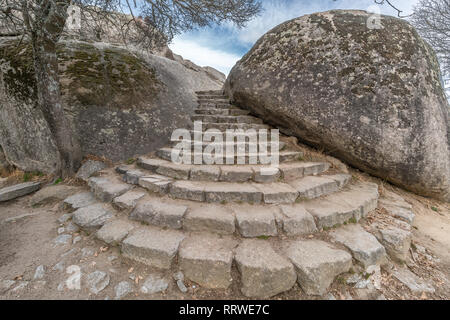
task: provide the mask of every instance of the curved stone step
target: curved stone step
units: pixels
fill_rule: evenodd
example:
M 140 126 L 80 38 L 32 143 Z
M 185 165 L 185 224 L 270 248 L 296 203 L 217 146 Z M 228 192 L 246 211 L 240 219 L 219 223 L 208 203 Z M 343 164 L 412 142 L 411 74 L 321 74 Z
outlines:
M 121 242 L 121 250 L 124 257 L 137 261 L 158 269 L 167 270 L 173 268 L 177 268 L 182 271 L 185 277 L 205 288 L 216 289 L 227 289 L 234 281 L 239 285 L 243 294 L 248 297 L 268 298 L 277 294 L 290 290 L 297 281 L 307 294 L 316 295 L 322 295 L 338 275 L 349 271 L 352 265 L 351 255 L 346 251 L 336 248 L 331 244 L 317 240 L 304 240 L 272 241 L 252 239 L 238 239 L 228 236 L 220 236 L 204 232 L 194 233 L 189 233 L 152 227 L 134 228 L 126 224 L 119 224 L 113 228 L 111 222 L 99 230 L 99 234 L 106 234 L 105 239 L 114 239 L 108 243 L 114 245 Z M 233 262 L 237 265 L 238 273 L 233 275 L 232 270 Z
M 203 99 L 229 99 L 229 97 L 225 95 L 221 94 L 197 94 L 197 97 Z
M 184 140 L 181 139 L 177 140 L 172 140 L 170 144 L 173 147 L 181 143 L 182 142 L 190 145 L 192 150 L 194 147 L 198 146 L 204 151 L 207 147 L 210 151 L 212 148 L 222 150 L 224 152 L 227 150 L 234 150 L 236 153 L 241 150 L 248 152 L 256 148 L 257 153 L 259 149 L 262 153 L 266 150 L 271 151 L 272 147 L 270 142 L 261 146 L 261 150 L 260 145 L 247 141 L 236 141 L 226 142 L 228 141 L 220 142 L 210 142 L 190 140 Z M 278 150 L 283 150 L 286 144 L 283 142 L 278 142 Z M 184 146 L 183 144 L 179 146 Z
M 123 182 L 118 179 L 113 179 L 105 177 L 91 177 L 88 181 L 88 185 L 97 198 L 104 202 L 111 202 L 115 198 L 125 193 L 133 188 L 133 186 L 129 184 Z
M 265 124 L 245 123 L 203 123 L 203 126 L 204 130 L 213 129 L 215 129 L 221 131 L 226 131 L 227 129 L 238 130 L 248 130 L 252 129 L 256 130 L 263 129 L 270 129 L 270 126 Z
M 341 188 L 350 180 L 345 177 L 333 176 L 323 176 L 319 177 L 305 177 L 288 183 L 276 182 L 268 184 L 250 183 L 215 182 L 205 181 L 175 181 L 170 184 L 169 195 L 175 198 L 203 202 L 228 202 L 263 203 L 271 204 L 278 203 L 292 203 L 296 202 L 298 198 L 303 199 L 311 199 L 333 193 L 337 191 Z
M 200 115 L 218 115 L 233 116 L 237 116 L 248 115 L 250 112 L 248 110 L 236 109 L 225 109 L 211 108 L 209 109 L 206 108 L 202 109 L 194 109 L 194 113 Z
M 240 164 L 250 164 L 249 161 L 254 158 L 257 162 L 252 164 L 260 164 L 260 157 L 265 155 L 261 154 L 246 153 L 244 156 L 240 157 L 236 155 L 233 157 L 227 157 L 224 155 L 220 164 L 238 164 L 238 159 L 239 158 L 245 163 L 239 163 Z M 303 153 L 299 151 L 279 151 L 279 162 L 282 163 L 291 161 L 295 161 L 303 157 Z M 172 161 L 172 148 L 161 148 L 155 153 L 160 158 L 168 161 Z M 191 152 L 191 163 L 194 163 L 194 159 L 198 158 L 203 160 L 203 164 L 208 164 L 205 159 L 203 154 L 198 154 Z
M 252 116 L 246 115 L 240 115 L 236 116 L 232 115 L 192 115 L 191 118 L 192 121 L 201 121 L 204 123 L 231 123 L 254 124 L 263 124 L 263 121 L 260 119 Z
M 207 102 L 203 102 L 196 107 L 196 110 L 211 109 L 215 109 L 220 110 L 224 109 L 225 110 L 241 110 L 241 109 L 229 103 L 221 103 Z
M 195 94 L 198 95 L 210 95 L 208 94 L 217 95 L 224 95 L 224 90 L 201 90 L 199 91 L 195 91 Z
M 212 103 L 225 104 L 229 104 L 230 102 L 230 100 L 226 98 L 216 98 L 208 99 L 210 98 L 199 97 L 197 100 L 197 101 L 199 104 Z

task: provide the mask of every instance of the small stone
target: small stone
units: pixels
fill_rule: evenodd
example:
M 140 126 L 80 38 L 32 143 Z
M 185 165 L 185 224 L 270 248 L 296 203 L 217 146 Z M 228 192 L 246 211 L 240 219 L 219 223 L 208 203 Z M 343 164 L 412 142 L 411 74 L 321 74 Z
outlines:
M 370 283 L 371 283 L 370 279 L 362 279 L 358 281 L 354 286 L 355 289 L 362 289 L 367 288 Z
M 17 282 L 13 280 L 5 280 L 3 281 L 2 282 L 1 289 L 3 292 L 8 290 Z
M 183 280 L 177 280 L 176 283 L 179 289 L 182 293 L 186 293 L 188 290 L 184 283 L 183 284 Z
M 82 257 L 83 258 L 94 255 L 94 250 L 93 250 L 89 248 L 83 248 L 81 249 Z
M 184 274 L 180 271 L 179 271 L 173 274 L 174 281 L 175 279 L 175 281 L 182 280 L 183 282 L 184 278 Z
M 99 171 L 100 171 L 106 168 L 106 164 L 100 161 L 90 160 L 88 160 L 81 166 L 76 175 L 76 177 L 84 181 L 86 181 L 93 175 Z
M 393 276 L 410 289 L 414 293 L 419 294 L 424 292 L 429 293 L 434 293 L 435 290 L 432 284 L 420 278 L 410 271 L 405 268 L 392 272 Z
M 60 272 L 64 271 L 64 267 L 65 265 L 64 261 L 61 261 L 59 262 L 53 266 L 52 270 L 54 271 L 58 271 Z
M 38 190 L 40 186 L 40 182 L 26 182 L 24 183 L 18 184 L 0 189 L 0 202 L 5 201 L 11 200 L 28 194 L 34 192 Z
M 69 244 L 71 242 L 72 236 L 67 234 L 63 234 L 58 236 L 52 241 L 57 245 L 62 245 Z
M 66 222 L 70 219 L 71 219 L 72 215 L 67 213 L 65 214 L 64 214 L 60 217 L 58 218 L 58 222 L 62 224 Z
M 65 232 L 65 228 L 63 227 L 61 227 L 57 229 L 57 233 L 60 234 L 64 233 Z
M 360 281 L 361 279 L 362 281 L 362 279 L 361 275 L 354 273 L 356 274 L 351 275 L 346 281 L 347 284 L 353 285 Z
M 116 285 L 115 289 L 115 300 L 119 300 L 131 293 L 133 291 L 133 287 L 132 286 L 129 282 L 125 281 L 123 281 Z
M 10 291 L 15 292 L 20 291 L 22 290 L 29 286 L 29 281 L 19 281 L 17 286 Z
M 97 231 L 96 236 L 98 239 L 103 241 L 108 244 L 115 246 L 120 244 L 120 243 L 129 233 L 134 228 L 133 225 L 126 221 L 120 220 L 114 220 L 109 222 L 104 225 Z
M 98 270 L 93 272 L 88 275 L 87 280 L 89 287 L 91 293 L 96 294 L 100 293 L 103 290 L 109 285 L 110 280 L 110 276 L 106 273 Z
M 150 275 L 144 282 L 140 290 L 141 293 L 148 294 L 152 294 L 164 291 L 168 288 L 169 282 L 165 279 L 157 275 Z
M 65 230 L 66 232 L 70 233 L 74 233 L 79 231 L 79 227 L 74 224 L 73 222 L 70 222 L 66 225 Z
M 113 262 L 113 261 L 118 259 L 118 257 L 114 255 L 110 256 L 109 255 L 108 260 L 109 262 Z
M 73 238 L 73 244 L 75 244 L 82 240 L 82 237 L 81 236 L 77 236 Z
M 61 292 L 62 291 L 64 290 L 65 286 L 65 284 L 63 283 L 59 283 L 57 287 L 57 291 Z
M 34 280 L 38 280 L 43 278 L 45 274 L 45 267 L 42 265 L 41 265 L 36 268 L 35 273 L 33 278 Z

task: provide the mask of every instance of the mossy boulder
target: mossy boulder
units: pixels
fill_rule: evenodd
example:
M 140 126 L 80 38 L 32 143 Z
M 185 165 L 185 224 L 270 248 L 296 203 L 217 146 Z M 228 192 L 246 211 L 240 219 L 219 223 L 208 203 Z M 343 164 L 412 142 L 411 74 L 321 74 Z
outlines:
M 186 128 L 190 123 L 190 117 L 196 105 L 195 91 L 200 90 L 220 89 L 220 85 L 205 74 L 188 69 L 179 63 L 162 57 L 129 50 L 123 47 L 100 43 L 69 40 L 60 42 L 57 49 L 63 105 L 80 140 L 83 153 L 106 157 L 114 161 L 122 160 L 150 152 L 166 144 L 174 128 Z M 28 42 L 13 38 L 0 40 L 0 97 L 2 104 L 0 124 L 0 144 L 3 148 L 8 160 L 24 170 L 50 172 L 56 160 L 54 143 L 42 115 L 36 106 L 36 88 L 31 47 Z M 40 140 L 33 140 L 33 136 L 40 137 Z M 36 150 L 36 145 L 43 150 Z M 31 163 L 39 164 L 33 167 Z
M 305 142 L 324 149 L 328 152 L 365 171 L 420 194 L 450 200 L 450 158 L 448 128 L 449 106 L 442 87 L 438 62 L 433 51 L 408 22 L 389 16 L 381 16 L 381 29 L 368 28 L 369 13 L 362 11 L 337 10 L 308 15 L 285 22 L 266 33 L 242 59 L 233 68 L 226 82 L 226 90 L 239 106 L 247 108 L 268 122 L 281 128 L 285 133 L 295 135 Z

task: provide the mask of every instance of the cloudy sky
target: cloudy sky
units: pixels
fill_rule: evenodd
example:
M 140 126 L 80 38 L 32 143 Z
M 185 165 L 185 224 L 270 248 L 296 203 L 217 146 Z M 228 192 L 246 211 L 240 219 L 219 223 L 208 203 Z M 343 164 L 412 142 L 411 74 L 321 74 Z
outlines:
M 262 35 L 275 26 L 287 20 L 310 13 L 335 9 L 360 9 L 369 11 L 373 11 L 378 7 L 382 14 L 388 14 L 396 16 L 398 13 L 387 5 L 376 5 L 373 0 L 279 0 L 261 0 L 264 10 L 260 16 L 249 22 L 245 28 L 239 29 L 230 24 L 219 26 L 215 26 L 183 34 L 175 38 L 170 47 L 175 53 L 180 54 L 186 59 L 188 59 L 201 66 L 211 66 L 227 74 L 233 66 L 253 45 Z M 403 11 L 405 15 L 410 14 L 414 5 L 420 0 L 391 0 L 391 3 Z

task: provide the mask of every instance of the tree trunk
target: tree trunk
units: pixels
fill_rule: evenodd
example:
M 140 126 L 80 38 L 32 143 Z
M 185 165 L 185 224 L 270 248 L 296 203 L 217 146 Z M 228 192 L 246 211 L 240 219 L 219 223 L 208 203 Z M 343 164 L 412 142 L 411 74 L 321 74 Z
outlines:
M 56 50 L 56 45 L 64 28 L 66 17 L 67 19 L 67 7 L 71 1 L 63 0 L 57 2 L 53 0 L 51 1 L 43 1 L 41 9 L 37 12 L 35 18 L 36 22 L 31 29 L 29 24 L 33 49 L 34 64 L 35 74 L 37 82 L 37 89 L 38 103 L 47 121 L 61 156 L 60 172 L 62 177 L 67 177 L 73 175 L 80 166 L 82 155 L 80 145 L 77 138 L 74 134 L 70 122 L 66 116 L 62 105 L 61 92 L 58 71 L 58 62 Z
M 56 42 L 37 36 L 32 39 L 33 44 L 34 66 L 37 83 L 38 102 L 48 123 L 60 153 L 61 159 L 61 165 L 60 170 L 62 177 L 67 177 L 73 175 L 79 167 L 81 162 L 81 149 L 78 140 L 73 134 L 71 124 L 64 112 L 62 104 L 60 86 L 58 72 L 58 63 L 56 51 Z

